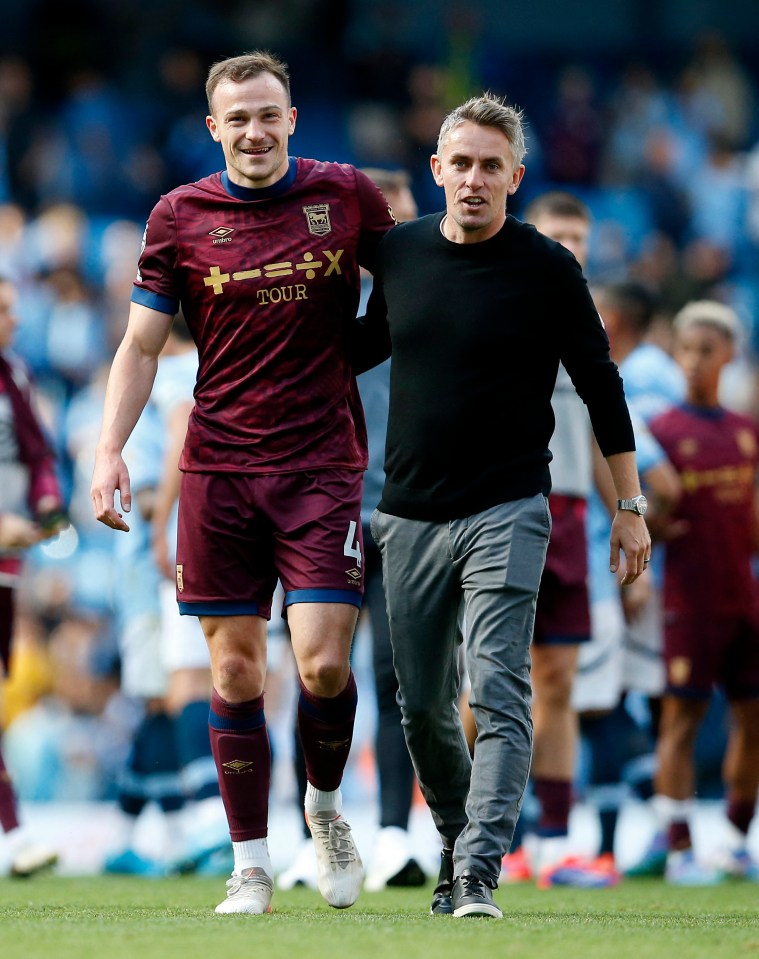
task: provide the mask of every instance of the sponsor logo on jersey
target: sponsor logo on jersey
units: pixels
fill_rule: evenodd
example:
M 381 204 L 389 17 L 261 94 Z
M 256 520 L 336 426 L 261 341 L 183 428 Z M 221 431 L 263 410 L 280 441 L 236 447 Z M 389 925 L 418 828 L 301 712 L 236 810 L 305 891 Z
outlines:
M 330 206 L 327 202 L 323 204 L 316 204 L 303 207 L 308 227 L 310 233 L 316 236 L 321 236 L 331 232 L 332 228 L 330 218 Z
M 345 571 L 348 577 L 355 581 L 361 580 L 361 571 L 355 567 Z
M 184 585 L 183 584 L 183 565 L 179 564 L 176 567 L 176 576 L 177 588 L 179 592 L 183 592 Z
M 246 772 L 252 771 L 250 767 L 252 767 L 253 763 L 249 761 L 237 760 L 233 760 L 229 762 L 223 763 L 222 766 L 225 770 L 225 774 L 240 774 Z
M 259 265 L 248 265 L 243 269 L 229 271 L 217 265 L 210 266 L 208 275 L 203 277 L 203 284 L 212 290 L 215 296 L 223 294 L 227 284 L 256 279 L 278 278 L 292 276 L 298 279 L 312 280 L 320 274 L 324 277 L 343 275 L 340 262 L 345 250 L 340 248 L 336 252 L 321 250 L 321 258 L 316 259 L 313 252 L 307 251 L 302 254 L 302 260 L 283 261 Z M 257 291 L 257 298 L 262 305 L 284 301 L 307 299 L 306 283 L 296 283 Z
M 235 232 L 234 228 L 230 228 L 223 226 L 218 226 L 207 234 L 215 239 L 212 240 L 214 244 L 226 243 L 231 242 L 231 234 Z

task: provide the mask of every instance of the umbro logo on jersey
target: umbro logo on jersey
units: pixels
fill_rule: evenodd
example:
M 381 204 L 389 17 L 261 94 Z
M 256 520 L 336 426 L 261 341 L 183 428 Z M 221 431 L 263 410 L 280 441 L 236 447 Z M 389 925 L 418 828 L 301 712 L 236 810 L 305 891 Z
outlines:
M 355 567 L 345 571 L 346 573 L 352 580 L 357 581 L 361 579 L 361 571 Z
M 222 226 L 220 226 L 211 231 L 207 234 L 215 239 L 212 240 L 214 244 L 226 243 L 231 242 L 231 235 L 234 231 L 234 228 L 230 228 Z

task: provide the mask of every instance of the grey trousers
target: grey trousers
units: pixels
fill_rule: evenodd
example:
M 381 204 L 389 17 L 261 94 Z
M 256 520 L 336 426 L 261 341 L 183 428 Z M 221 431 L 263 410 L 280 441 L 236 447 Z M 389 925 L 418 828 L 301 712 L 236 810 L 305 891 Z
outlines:
M 372 534 L 381 551 L 387 606 L 404 733 L 420 786 L 445 847 L 454 849 L 455 875 L 469 869 L 496 888 L 503 854 L 509 850 L 528 775 L 532 748 L 530 649 L 537 597 L 551 526 L 547 498 L 542 495 L 505 503 L 473 516 L 444 523 L 411 520 L 375 511 L 371 522 Z M 471 705 L 478 733 L 472 762 L 456 705 L 459 686 L 459 645 L 465 640 L 466 664 L 471 683 Z

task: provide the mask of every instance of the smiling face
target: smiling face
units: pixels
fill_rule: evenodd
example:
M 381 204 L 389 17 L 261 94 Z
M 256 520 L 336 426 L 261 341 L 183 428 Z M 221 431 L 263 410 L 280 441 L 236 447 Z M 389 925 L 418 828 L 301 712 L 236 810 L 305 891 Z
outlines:
M 524 173 L 524 165 L 515 165 L 511 146 L 505 134 L 495 127 L 480 125 L 468 120 L 454 126 L 439 152 L 431 157 L 432 172 L 436 183 L 445 190 L 447 216 L 444 226 L 445 237 L 454 242 L 463 243 L 479 242 L 494 236 L 501 228 L 505 220 L 507 196 L 515 194 Z
M 206 118 L 207 126 L 214 140 L 221 144 L 230 180 L 237 185 L 249 188 L 262 188 L 272 185 L 284 176 L 288 167 L 288 138 L 295 130 L 296 110 L 290 106 L 287 93 L 278 79 L 269 73 L 263 73 L 238 83 L 230 80 L 220 81 L 213 94 L 213 113 Z

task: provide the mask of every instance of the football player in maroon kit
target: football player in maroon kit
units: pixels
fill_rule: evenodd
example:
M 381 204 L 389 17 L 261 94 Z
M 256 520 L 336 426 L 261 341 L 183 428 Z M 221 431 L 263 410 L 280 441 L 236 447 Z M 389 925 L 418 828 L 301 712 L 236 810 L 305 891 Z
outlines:
M 364 872 L 347 823 L 341 816 L 340 785 L 351 742 L 357 695 L 348 657 L 362 592 L 361 484 L 367 463 L 366 430 L 348 350 L 348 332 L 359 303 L 359 267 L 373 270 L 376 246 L 394 221 L 380 190 L 353 166 L 288 156 L 288 142 L 296 123 L 286 65 L 267 52 L 257 51 L 214 64 L 207 77 L 208 129 L 224 153 L 226 170 L 163 195 L 148 218 L 127 328 L 111 369 L 92 485 L 93 508 L 98 520 L 119 531 L 129 529 L 114 500 L 118 489 L 122 511 L 130 510 L 129 477 L 120 453 L 149 396 L 159 354 L 180 306 L 199 351 L 199 371 L 183 454 L 176 578 L 180 612 L 199 616 L 209 646 L 214 687 L 210 715 L 210 734 L 235 855 L 235 868 L 217 912 L 259 914 L 270 911 L 272 872 L 266 840 L 271 760 L 264 713 L 266 633 L 274 587 L 280 579 L 300 678 L 299 725 L 309 778 L 304 808 L 317 852 L 319 889 L 332 907 L 349 907 L 359 895 Z
M 668 833 L 667 880 L 676 884 L 701 885 L 719 881 L 724 870 L 759 881 L 759 868 L 747 851 L 746 838 L 755 810 L 759 777 L 759 601 L 751 563 L 758 545 L 755 503 L 759 441 L 757 425 L 752 417 L 727 410 L 719 404 L 720 371 L 732 359 L 739 322 L 733 311 L 719 302 L 699 301 L 688 304 L 675 318 L 676 340 L 675 356 L 687 376 L 686 402 L 654 418 L 649 427 L 682 478 L 682 497 L 671 518 L 680 532 L 666 543 L 664 590 L 664 654 L 667 681 L 658 740 L 655 806 Z M 723 771 L 727 796 L 728 835 L 722 868 L 700 862 L 694 857 L 688 820 L 694 788 L 693 745 L 715 684 L 723 685 L 731 707 L 732 725 Z

